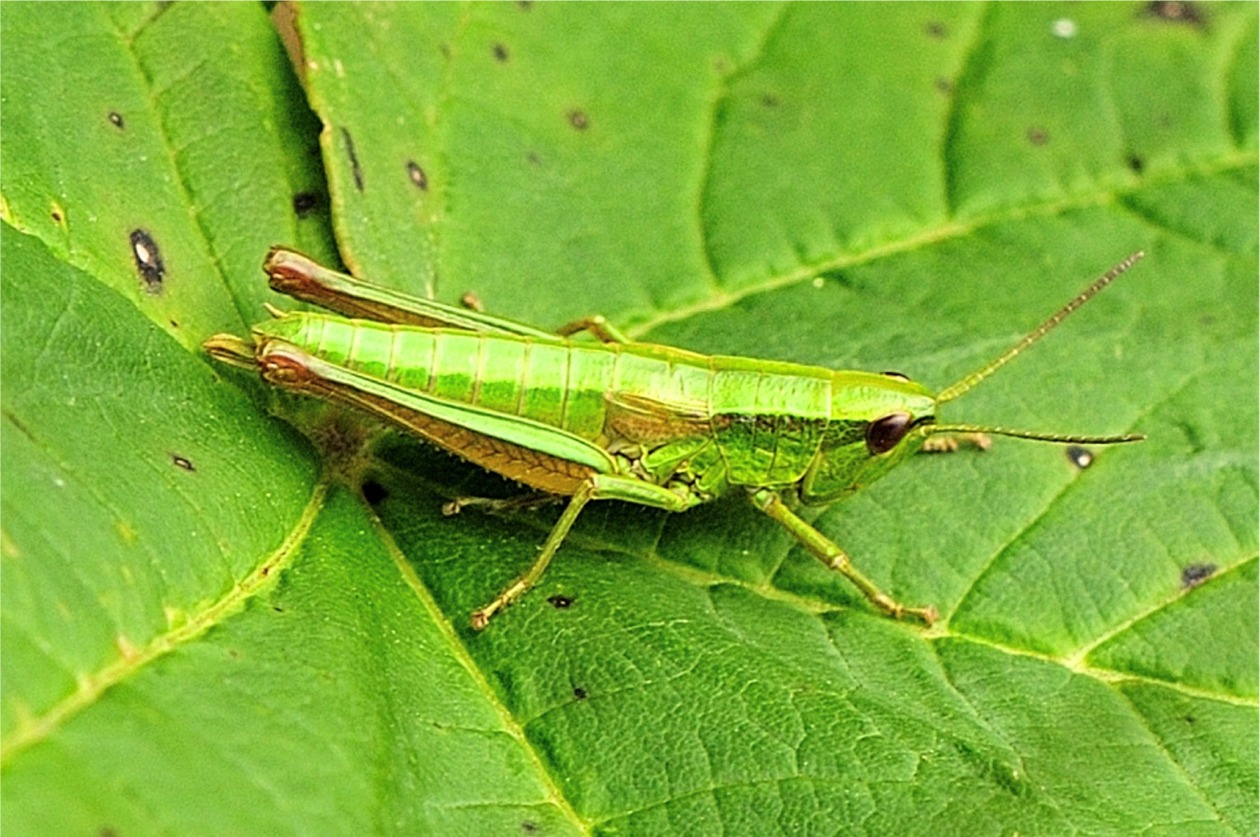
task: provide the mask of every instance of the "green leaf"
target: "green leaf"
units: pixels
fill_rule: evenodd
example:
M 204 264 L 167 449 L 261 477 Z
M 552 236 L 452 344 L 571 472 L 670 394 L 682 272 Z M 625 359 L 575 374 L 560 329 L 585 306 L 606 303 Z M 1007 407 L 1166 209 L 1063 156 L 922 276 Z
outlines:
M 1100 833 L 1253 834 L 1258 816 L 1257 470 L 1257 13 L 1254 4 L 338 4 L 259 7 L 252 4 L 6 4 L 0 27 L 0 215 L 3 450 L 0 462 L 0 826 L 15 833 Z M 944 419 L 1070 433 L 1145 432 L 1146 443 L 1097 449 L 1084 469 L 1058 446 L 999 439 L 992 451 L 916 457 L 873 486 L 811 516 L 877 582 L 907 604 L 934 604 L 944 616 L 931 631 L 886 620 L 738 496 L 677 515 L 612 503 L 587 510 L 538 587 L 476 634 L 467 619 L 529 565 L 557 510 L 443 517 L 442 500 L 465 493 L 511 496 L 512 486 L 396 434 L 371 448 L 355 420 L 268 392 L 254 377 L 216 366 L 198 348 L 213 331 L 242 333 L 276 303 L 257 267 L 270 244 L 287 244 L 379 282 L 453 301 L 472 290 L 491 312 L 545 328 L 599 312 L 640 338 L 699 351 L 905 373 L 938 391 L 991 360 L 1110 265 L 1139 248 L 1148 257 L 1056 332 L 943 412 Z

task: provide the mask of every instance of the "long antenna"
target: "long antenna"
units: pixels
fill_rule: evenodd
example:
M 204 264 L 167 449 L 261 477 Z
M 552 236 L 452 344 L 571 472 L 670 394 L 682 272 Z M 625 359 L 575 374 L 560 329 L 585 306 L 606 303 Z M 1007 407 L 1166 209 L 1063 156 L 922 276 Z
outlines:
M 1101 445 L 1143 441 L 1147 436 L 1139 433 L 1106 436 L 1062 434 L 966 424 L 924 424 L 927 433 L 986 434 L 1057 443 L 1084 445 Z
M 1040 325 L 1028 334 L 1002 355 L 979 370 L 970 374 L 937 395 L 936 400 L 938 404 L 953 400 L 971 389 L 1039 340 L 1131 267 L 1146 254 L 1141 251 L 1137 251 L 1110 269 Z

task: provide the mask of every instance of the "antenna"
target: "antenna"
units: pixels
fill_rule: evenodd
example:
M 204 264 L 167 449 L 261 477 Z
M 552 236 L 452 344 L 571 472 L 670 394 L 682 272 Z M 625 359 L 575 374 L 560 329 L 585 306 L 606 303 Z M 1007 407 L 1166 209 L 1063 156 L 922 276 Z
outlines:
M 925 424 L 927 434 L 942 433 L 979 433 L 1057 443 L 1083 445 L 1101 445 L 1143 441 L 1147 437 L 1141 433 L 1106 436 L 1072 435 L 1020 430 L 998 427 L 989 427 L 967 424 Z
M 1039 340 L 1130 268 L 1146 254 L 1138 250 L 1110 269 L 1002 355 L 979 370 L 970 374 L 941 392 L 936 398 L 938 404 L 945 403 L 964 394 Z M 1003 435 L 1018 435 L 1024 438 L 1046 438 L 1042 436 L 1022 434 L 1012 431 L 1005 432 L 990 428 L 987 432 Z M 1070 442 L 1085 440 L 1063 437 L 1045 440 Z M 1132 441 L 1127 437 L 1108 437 L 1110 441 Z M 958 425 L 949 429 L 960 430 L 968 429 Z

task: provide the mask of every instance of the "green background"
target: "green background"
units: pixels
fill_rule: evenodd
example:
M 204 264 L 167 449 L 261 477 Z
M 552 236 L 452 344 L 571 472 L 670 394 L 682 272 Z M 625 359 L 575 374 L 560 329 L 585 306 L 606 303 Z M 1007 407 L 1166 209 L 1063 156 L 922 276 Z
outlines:
M 0 558 L 0 825 L 10 834 L 202 833 L 681 834 L 1252 834 L 1257 823 L 1257 13 L 1255 4 L 302 5 L 281 29 L 255 4 L 2 5 L 0 174 L 3 453 Z M 638 337 L 690 349 L 904 373 L 938 389 L 984 364 L 1109 265 L 1140 248 L 1148 258 L 1042 344 L 943 412 L 944 419 L 1083 433 L 1146 432 L 1147 443 L 1105 449 L 1082 471 L 1056 446 L 1001 439 L 991 452 L 915 458 L 874 487 L 812 518 L 898 599 L 938 606 L 944 618 L 932 631 L 886 621 L 737 497 L 677 516 L 612 503 L 587 511 L 538 589 L 475 635 L 466 617 L 529 564 L 555 511 L 442 518 L 440 502 L 460 492 L 511 494 L 502 481 L 394 435 L 370 450 L 356 421 L 277 395 L 204 357 L 201 340 L 263 319 L 262 254 L 279 242 L 383 283 L 453 301 L 471 289 L 492 312 L 544 327 L 600 312 Z M 138 229 L 158 245 L 164 271 L 158 288 L 141 280 L 130 237 Z M 368 473 L 370 504 L 338 475 Z

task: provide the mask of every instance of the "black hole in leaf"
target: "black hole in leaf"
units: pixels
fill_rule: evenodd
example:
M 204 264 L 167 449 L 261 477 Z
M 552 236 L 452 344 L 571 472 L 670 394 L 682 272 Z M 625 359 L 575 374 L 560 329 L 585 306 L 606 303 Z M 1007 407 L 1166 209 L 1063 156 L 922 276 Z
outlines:
M 548 598 L 548 602 L 557 609 L 567 609 L 573 605 L 574 601 L 571 597 L 560 595 L 554 595 Z
M 361 488 L 362 495 L 364 499 L 369 505 L 376 506 L 389 497 L 389 490 L 377 481 L 372 479 L 368 479 L 363 482 Z
M 301 192 L 294 194 L 292 201 L 293 210 L 299 218 L 305 218 L 312 214 L 320 205 L 321 201 L 318 194 L 311 192 Z

